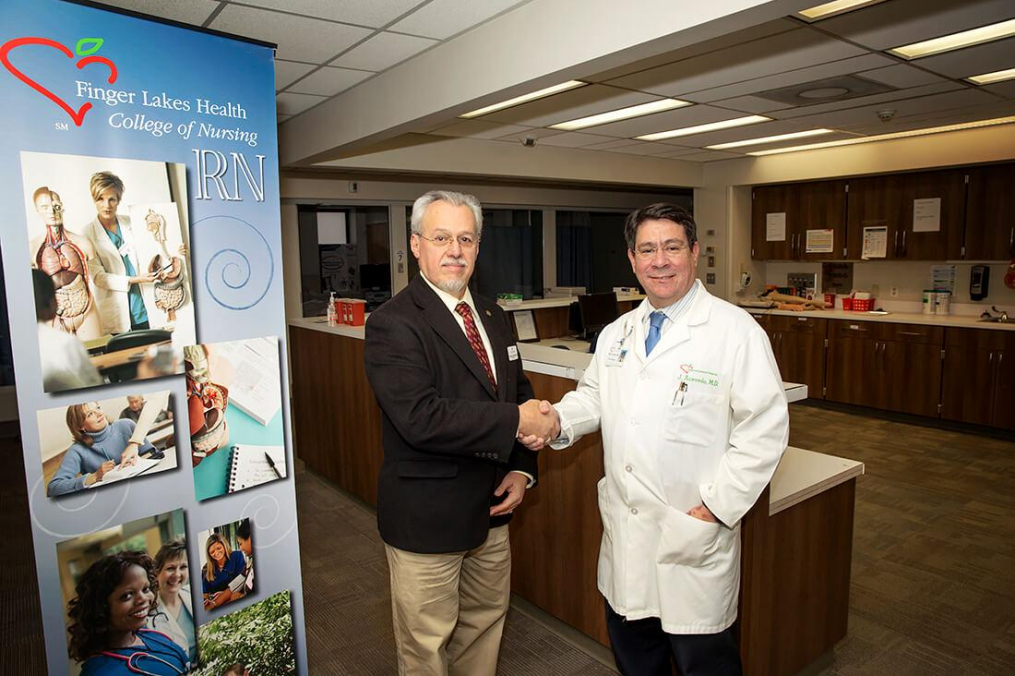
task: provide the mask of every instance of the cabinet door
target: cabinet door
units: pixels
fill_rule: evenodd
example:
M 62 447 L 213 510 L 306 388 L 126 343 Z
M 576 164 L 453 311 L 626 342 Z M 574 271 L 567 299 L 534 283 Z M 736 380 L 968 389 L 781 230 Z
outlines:
M 886 367 L 884 389 L 886 391 L 885 408 L 889 410 L 924 416 L 937 417 L 941 393 L 942 365 L 940 345 L 891 341 L 883 341 L 881 349 Z
M 752 240 L 753 258 L 757 260 L 786 260 L 792 257 L 791 249 L 795 248 L 796 240 L 793 230 L 797 217 L 797 185 L 777 185 L 775 186 L 760 186 L 753 189 L 752 212 Z M 768 214 L 785 214 L 785 230 L 781 240 L 768 241 Z
M 887 236 L 886 259 L 894 259 L 900 250 L 899 244 L 905 216 L 906 188 L 905 176 L 900 175 L 883 176 L 853 179 L 849 181 L 849 190 L 847 198 L 847 259 L 861 260 L 864 227 L 882 227 L 887 227 Z
M 830 337 L 827 356 L 826 377 L 826 400 L 874 407 L 878 388 L 874 384 L 880 377 L 880 367 L 878 347 L 882 342 L 860 337 Z
M 911 260 L 938 260 L 957 259 L 961 257 L 962 237 L 965 212 L 965 170 L 943 170 L 905 175 L 906 189 L 905 211 L 902 231 L 895 257 Z M 915 230 L 921 225 L 914 221 L 915 205 L 918 200 L 938 200 L 936 230 L 923 231 Z
M 953 345 L 947 345 L 945 351 L 942 380 L 942 419 L 985 425 L 990 425 L 994 419 L 993 404 L 995 397 L 995 359 L 996 351 L 987 349 L 966 349 Z
M 994 352 L 995 380 L 991 424 L 995 427 L 1011 430 L 1015 430 L 1015 350 L 999 350 Z
M 965 226 L 965 260 L 1006 260 L 1015 257 L 1015 163 L 971 168 L 969 172 L 968 197 Z
M 799 196 L 798 217 L 796 221 L 796 250 L 794 258 L 811 261 L 822 260 L 841 260 L 844 256 L 846 228 L 846 181 L 823 181 L 803 184 L 799 185 Z M 808 253 L 807 248 L 808 230 L 819 231 L 832 230 L 832 251 L 825 253 Z M 825 235 L 816 231 L 815 235 Z

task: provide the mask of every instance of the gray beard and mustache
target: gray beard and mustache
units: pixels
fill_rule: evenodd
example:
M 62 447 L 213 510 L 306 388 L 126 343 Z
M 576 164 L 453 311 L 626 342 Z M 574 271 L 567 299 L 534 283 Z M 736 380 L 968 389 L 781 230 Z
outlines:
M 443 291 L 456 296 L 465 290 L 469 279 L 459 279 L 445 279 L 435 282 L 435 285 Z M 441 265 L 447 263 L 465 266 L 469 263 L 463 258 L 446 257 L 441 261 Z

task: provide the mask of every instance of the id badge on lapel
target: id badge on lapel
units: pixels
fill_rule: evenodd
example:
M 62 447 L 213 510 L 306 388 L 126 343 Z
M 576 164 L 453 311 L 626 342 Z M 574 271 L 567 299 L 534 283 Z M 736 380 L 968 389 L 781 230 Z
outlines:
M 622 366 L 629 352 L 629 346 L 627 342 L 633 331 L 633 326 L 629 321 L 625 323 L 624 332 L 610 347 L 605 360 L 606 367 L 618 367 Z

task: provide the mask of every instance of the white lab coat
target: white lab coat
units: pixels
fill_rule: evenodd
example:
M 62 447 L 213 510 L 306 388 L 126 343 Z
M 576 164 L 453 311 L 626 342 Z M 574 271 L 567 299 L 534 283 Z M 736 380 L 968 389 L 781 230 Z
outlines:
M 120 251 L 113 244 L 97 217 L 85 226 L 83 233 L 92 243 L 101 266 L 97 269 L 89 271 L 95 282 L 95 296 L 104 333 L 113 334 L 125 332 L 131 330 L 131 321 L 128 292 L 130 286 Z M 138 276 L 147 271 L 147 262 L 139 261 L 129 217 L 117 215 L 125 250 Z M 146 308 L 154 307 L 154 292 L 151 284 L 142 284 L 140 288 Z
M 779 373 L 766 333 L 746 312 L 707 293 L 699 280 L 690 306 L 667 331 L 646 359 L 644 315 L 652 310 L 647 300 L 602 331 L 595 356 L 575 392 L 568 393 L 556 407 L 561 416 L 562 436 L 552 447 L 561 448 L 602 427 L 605 475 L 598 485 L 598 499 L 604 530 L 598 564 L 598 587 L 613 608 L 629 620 L 658 616 L 665 632 L 675 634 L 710 634 L 724 630 L 736 620 L 740 567 L 740 521 L 771 479 L 788 441 L 788 408 Z M 722 524 L 707 523 L 687 515 L 688 509 L 704 503 Z

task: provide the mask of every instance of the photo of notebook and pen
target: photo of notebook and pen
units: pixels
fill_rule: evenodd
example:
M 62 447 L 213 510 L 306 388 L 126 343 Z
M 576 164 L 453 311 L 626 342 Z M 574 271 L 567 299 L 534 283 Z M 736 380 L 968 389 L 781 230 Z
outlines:
M 227 492 L 231 493 L 286 477 L 285 450 L 284 446 L 240 445 L 232 445 L 231 452 Z

